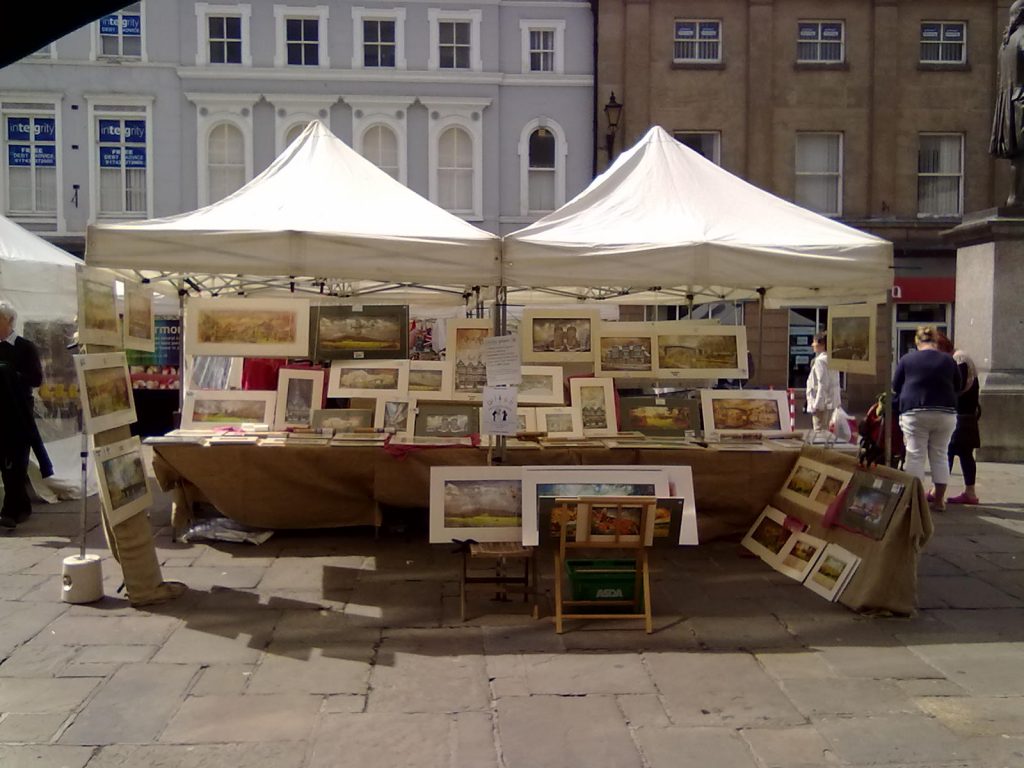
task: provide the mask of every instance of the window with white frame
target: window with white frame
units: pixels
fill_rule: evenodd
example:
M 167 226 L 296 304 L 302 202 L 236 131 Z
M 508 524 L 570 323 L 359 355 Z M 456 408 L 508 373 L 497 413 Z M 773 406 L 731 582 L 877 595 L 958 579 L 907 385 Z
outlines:
M 251 8 L 248 4 L 226 5 L 216 5 L 204 3 L 196 3 L 198 30 L 197 65 L 236 65 L 251 66 L 250 37 L 249 29 L 250 25 Z
M 795 202 L 799 205 L 826 216 L 839 216 L 842 212 L 842 133 L 802 132 L 796 134 L 795 161 Z
M 405 9 L 369 9 L 355 6 L 352 10 L 355 40 L 354 41 L 352 67 L 372 69 L 406 69 L 404 38 Z
M 483 110 L 491 104 L 491 100 L 459 97 L 422 97 L 418 99 L 428 112 L 428 147 L 429 199 L 447 210 L 470 220 L 482 218 L 483 204 Z
M 454 11 L 428 9 L 428 18 L 430 29 L 430 50 L 428 56 L 428 70 L 467 70 L 478 71 L 482 70 L 482 62 L 480 46 L 480 28 L 482 16 L 480 10 Z
M 722 61 L 722 24 L 721 20 L 701 19 L 676 19 L 674 25 L 674 47 L 673 60 L 677 63 L 716 63 Z
M 129 5 L 119 11 L 100 17 L 97 23 L 99 45 L 98 56 L 104 58 L 143 58 L 142 34 L 143 22 L 142 2 Z
M 438 205 L 452 212 L 465 214 L 473 212 L 473 178 L 474 172 L 472 136 L 460 126 L 451 126 L 442 132 L 438 141 L 437 184 L 438 188 Z
M 959 217 L 963 212 L 963 136 L 959 134 L 948 134 L 928 133 L 919 135 L 918 168 L 918 217 Z
M 50 218 L 57 214 L 57 123 L 54 104 L 4 104 L 3 111 L 5 213 L 14 216 L 38 216 Z
M 522 73 L 564 73 L 564 42 L 565 20 L 548 19 L 544 20 L 534 20 L 522 19 L 520 24 L 522 43 Z
M 966 63 L 966 39 L 967 23 L 962 21 L 925 21 L 920 24 L 920 63 L 949 65 Z
M 388 125 L 376 124 L 371 126 L 362 135 L 362 155 L 379 168 L 397 180 L 399 179 L 400 164 L 399 160 L 398 139 L 394 131 Z
M 720 133 L 715 131 L 674 131 L 673 136 L 678 141 L 716 164 L 720 164 Z
M 260 98 L 258 94 L 185 93 L 186 98 L 196 106 L 196 120 L 197 202 L 201 207 L 220 199 L 241 187 L 253 177 L 253 107 Z
M 225 122 L 212 127 L 208 136 L 208 160 L 207 165 L 209 197 L 210 203 L 224 198 L 242 187 L 246 180 L 245 143 L 244 137 L 240 129 L 231 123 Z
M 322 67 L 329 67 L 328 53 L 326 45 L 329 10 L 327 6 L 296 7 L 274 5 L 277 34 L 277 46 L 275 56 L 275 66 Z
M 98 199 L 97 214 L 101 217 L 145 217 L 148 209 L 148 126 L 144 108 L 134 109 L 130 112 L 97 107 L 94 113 L 98 171 Z
M 539 117 L 527 123 L 521 132 L 518 150 L 520 161 L 521 184 L 520 215 L 527 216 L 542 214 L 556 209 L 565 203 L 566 187 L 565 174 L 568 149 L 565 131 L 559 124 L 547 117 Z
M 798 21 L 797 61 L 801 63 L 840 63 L 844 61 L 844 22 L 836 20 L 830 21 Z

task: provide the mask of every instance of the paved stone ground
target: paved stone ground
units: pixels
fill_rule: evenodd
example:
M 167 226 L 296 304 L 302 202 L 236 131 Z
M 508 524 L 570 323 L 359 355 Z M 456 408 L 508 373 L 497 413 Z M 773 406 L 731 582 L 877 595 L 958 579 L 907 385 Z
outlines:
M 847 766 L 1024 767 L 1024 466 L 985 464 L 980 467 L 985 506 L 952 508 L 936 520 L 937 532 L 920 561 L 920 612 L 914 618 L 867 618 L 827 602 L 726 542 L 656 550 L 654 599 L 657 632 L 649 636 L 622 623 L 581 625 L 558 637 L 549 621 L 529 619 L 521 603 L 497 604 L 483 587 L 471 604 L 475 619 L 458 621 L 458 560 L 447 547 L 426 545 L 422 529 L 387 525 L 377 540 L 366 530 L 278 534 L 263 546 L 176 544 L 158 527 L 159 555 L 166 575 L 193 587 L 187 598 L 151 611 L 132 610 L 116 593 L 121 571 L 111 559 L 103 561 L 107 598 L 97 604 L 74 606 L 59 601 L 61 560 L 76 551 L 77 503 L 37 507 L 32 520 L 0 539 L 0 765 L 4 768 L 184 768 L 384 766 L 418 768 L 704 768 Z M 95 528 L 88 535 L 89 550 L 108 555 Z M 166 515 L 166 502 L 153 516 L 157 527 Z

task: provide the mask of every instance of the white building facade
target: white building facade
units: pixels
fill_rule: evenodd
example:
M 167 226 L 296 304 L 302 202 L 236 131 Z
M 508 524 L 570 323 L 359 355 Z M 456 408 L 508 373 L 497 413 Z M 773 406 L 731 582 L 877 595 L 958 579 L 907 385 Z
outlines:
M 515 230 L 558 207 L 589 184 L 594 164 L 593 18 L 590 3 L 559 0 L 512 0 L 292 3 L 143 0 L 62 38 L 38 53 L 0 70 L 3 158 L 0 209 L 6 216 L 78 253 L 88 224 L 172 215 L 222 199 L 261 172 L 313 118 L 323 120 L 336 135 L 391 175 L 436 204 L 498 235 Z

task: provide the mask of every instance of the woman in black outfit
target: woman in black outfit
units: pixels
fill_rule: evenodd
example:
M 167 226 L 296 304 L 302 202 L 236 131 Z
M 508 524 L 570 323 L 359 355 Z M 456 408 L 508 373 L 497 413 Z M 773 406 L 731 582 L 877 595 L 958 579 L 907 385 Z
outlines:
M 977 469 L 974 452 L 980 445 L 980 435 L 978 423 L 981 412 L 979 401 L 979 383 L 974 362 L 963 350 L 956 350 L 953 354 L 954 360 L 958 365 L 963 386 L 958 397 L 956 427 L 949 446 L 949 465 L 951 470 L 955 459 L 959 457 L 965 485 L 965 491 L 948 499 L 948 503 L 974 505 L 979 503 L 975 488 Z

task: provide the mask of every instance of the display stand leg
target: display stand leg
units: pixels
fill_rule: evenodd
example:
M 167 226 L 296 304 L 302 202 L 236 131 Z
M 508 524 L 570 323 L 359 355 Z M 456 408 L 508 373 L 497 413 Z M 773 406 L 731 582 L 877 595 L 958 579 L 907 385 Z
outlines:
M 554 557 L 555 569 L 555 629 L 557 634 L 563 634 L 563 623 L 562 574 L 563 564 L 560 555 L 556 553 Z
M 62 564 L 62 584 L 61 597 L 62 601 L 74 604 L 82 604 L 98 601 L 104 596 L 103 591 L 102 564 L 99 555 L 86 555 L 86 542 L 88 519 L 87 507 L 88 503 L 88 454 L 89 440 L 88 435 L 83 422 L 82 429 L 80 454 L 81 470 L 81 499 L 79 545 L 79 555 L 65 558 Z

